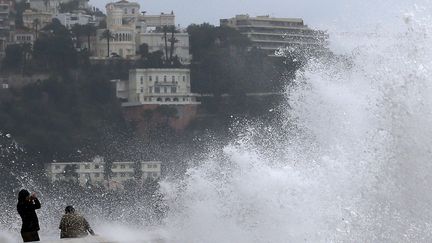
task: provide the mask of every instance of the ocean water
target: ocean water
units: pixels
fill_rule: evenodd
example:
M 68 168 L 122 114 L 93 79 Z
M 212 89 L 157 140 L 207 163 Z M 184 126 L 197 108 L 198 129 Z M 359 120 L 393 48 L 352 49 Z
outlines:
M 286 102 L 273 110 L 279 114 L 274 122 L 243 121 L 233 126 L 238 137 L 221 149 L 217 146 L 205 154 L 204 160 L 196 161 L 192 159 L 186 175 L 181 178 L 168 178 L 161 182 L 161 189 L 167 209 L 166 216 L 161 224 L 150 228 L 136 225 L 131 229 L 126 217 L 132 217 L 133 205 L 121 222 L 105 224 L 103 218 L 94 227 L 96 231 L 120 242 L 161 239 L 167 242 L 212 243 L 273 242 L 429 242 L 432 237 L 432 162 L 432 5 L 426 1 L 421 5 L 414 5 L 398 13 L 389 21 L 383 20 L 375 26 L 363 29 L 356 26 L 342 32 L 337 26 L 329 26 L 330 47 L 336 56 L 311 59 L 305 67 L 298 72 L 297 79 L 286 86 Z M 16 225 L 0 233 L 0 242 L 18 242 Z M 48 239 L 56 239 L 58 232 L 54 230 L 41 233 Z M 88 216 L 98 219 L 98 214 Z

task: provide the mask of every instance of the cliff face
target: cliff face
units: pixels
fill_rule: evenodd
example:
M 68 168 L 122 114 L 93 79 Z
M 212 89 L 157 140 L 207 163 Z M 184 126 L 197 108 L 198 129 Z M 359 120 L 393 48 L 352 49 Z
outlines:
M 163 126 L 168 126 L 178 132 L 180 132 L 186 128 L 197 116 L 198 105 L 174 105 L 170 106 L 164 105 L 165 106 L 151 104 L 153 105 L 144 105 L 128 107 L 123 108 L 125 119 L 135 125 L 139 133 L 144 134 L 156 127 Z

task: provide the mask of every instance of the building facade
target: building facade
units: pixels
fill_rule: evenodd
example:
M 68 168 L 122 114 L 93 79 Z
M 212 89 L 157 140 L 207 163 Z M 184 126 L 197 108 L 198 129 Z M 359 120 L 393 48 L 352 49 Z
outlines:
M 190 69 L 178 69 L 174 68 L 170 69 L 166 68 L 164 69 L 133 69 L 129 71 L 128 94 L 128 101 L 125 105 L 147 104 L 148 105 L 152 104 L 161 105 L 195 105 L 200 103 L 196 101 L 197 94 L 191 93 L 190 78 Z
M 78 180 L 79 184 L 83 186 L 89 184 L 103 186 L 114 185 L 121 186 L 125 181 L 132 180 L 137 180 L 137 174 L 139 172 L 142 182 L 148 178 L 156 179 L 161 177 L 161 161 L 144 161 L 136 163 L 134 162 L 113 162 L 111 166 L 111 174 L 107 180 L 105 176 L 106 170 L 106 163 L 102 160 L 97 160 L 92 162 L 55 162 L 51 163 L 46 166 L 46 173 L 51 182 L 62 180 L 69 180 L 74 179 Z
M 190 64 L 191 58 L 189 47 L 189 37 L 188 33 L 184 32 L 179 33 L 177 30 L 174 36 L 174 48 L 171 48 L 171 33 L 164 34 L 162 30 L 164 26 L 175 26 L 175 16 L 173 12 L 169 14 L 162 13 L 159 15 L 146 15 L 145 12 L 141 13 L 139 4 L 135 2 L 129 2 L 125 0 L 107 4 L 106 7 L 107 18 L 106 16 L 107 29 L 98 30 L 96 42 L 97 50 L 95 54 L 97 58 L 105 58 L 109 56 L 118 56 L 125 58 L 131 59 L 136 57 L 136 50 L 143 44 L 147 44 L 149 48 L 149 52 L 160 51 L 164 52 L 164 58 L 167 51 L 165 47 L 165 35 L 168 43 L 168 56 L 177 56 L 180 62 L 184 64 Z M 108 44 L 106 38 L 101 38 L 103 33 L 107 30 L 113 35 L 110 41 L 110 53 L 108 56 Z
M 10 38 L 10 34 L 15 28 L 15 21 L 14 17 L 15 13 L 15 1 L 9 0 L 0 0 L 0 57 L 3 57 L 5 55 L 5 51 Z
M 311 49 L 319 49 L 326 45 L 328 36 L 325 32 L 311 29 L 299 18 L 276 18 L 268 16 L 263 16 L 251 17 L 248 15 L 237 15 L 236 17 L 228 19 L 220 19 L 220 25 L 234 28 L 238 30 L 249 38 L 254 46 L 263 50 L 267 50 L 270 54 L 273 53 L 280 48 L 291 47 L 297 47 Z
M 23 44 L 27 43 L 32 44 L 35 40 L 35 33 L 32 31 L 20 30 L 16 30 L 12 32 L 11 33 L 11 42 L 15 44 Z
M 77 13 L 60 13 L 53 15 L 53 19 L 54 18 L 58 19 L 61 23 L 61 24 L 65 26 L 69 29 L 76 24 L 81 25 L 91 24 L 95 24 L 96 22 L 94 16 L 85 14 L 80 12 L 75 12 Z
M 22 16 L 23 20 L 23 25 L 28 28 L 37 31 L 41 30 L 43 28 L 52 22 L 52 18 L 53 16 L 51 13 L 34 11 L 30 9 L 28 9 L 23 12 Z
M 136 54 L 136 43 L 135 39 L 136 33 L 136 19 L 135 15 L 138 16 L 139 10 L 139 4 L 135 3 L 130 3 L 124 0 L 116 3 L 110 3 L 106 5 L 107 17 L 106 16 L 107 29 L 99 29 L 97 32 L 96 46 L 97 50 L 96 53 L 99 58 L 108 57 L 108 46 L 107 39 L 102 37 L 104 32 L 108 30 L 111 35 L 110 40 L 109 51 L 110 55 L 117 55 L 123 58 L 133 58 Z

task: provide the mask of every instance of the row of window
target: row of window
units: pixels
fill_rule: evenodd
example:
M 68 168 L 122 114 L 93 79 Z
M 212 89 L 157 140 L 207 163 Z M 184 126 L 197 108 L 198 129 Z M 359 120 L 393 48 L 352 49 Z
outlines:
M 177 87 L 175 86 L 173 87 L 163 87 L 163 91 L 165 91 L 162 93 L 168 93 L 168 88 L 170 88 L 170 93 L 177 93 Z M 161 87 L 157 86 L 155 87 L 154 88 L 154 93 L 161 93 Z M 153 87 L 150 86 L 149 89 L 149 93 L 153 93 Z M 140 91 L 142 93 L 144 93 L 144 88 L 141 88 Z
M 182 77 L 182 81 L 185 82 L 186 80 L 186 76 L 179 76 L 178 75 L 178 79 L 177 80 L 180 81 L 181 77 Z M 176 77 L 175 76 L 171 76 L 171 82 L 173 82 L 173 84 L 176 80 Z M 163 77 L 163 81 L 166 82 L 168 81 L 168 78 L 165 74 Z M 141 84 L 143 84 L 144 78 L 144 76 L 141 76 L 140 78 Z M 148 76 L 148 81 L 153 81 L 153 77 L 152 76 Z M 156 75 L 155 77 L 155 81 L 158 82 L 159 82 L 159 76 Z
M 120 165 L 113 164 L 112 167 L 112 169 L 116 169 L 118 168 L 123 169 L 130 168 L 134 168 L 134 166 L 133 164 L 125 165 L 124 164 Z M 85 169 L 91 169 L 91 166 L 89 165 L 80 165 L 82 166 L 78 166 L 78 168 Z M 158 168 L 158 165 L 156 164 L 147 164 L 147 168 Z M 96 164 L 93 168 L 96 169 L 102 168 L 101 166 Z M 55 169 L 58 170 L 62 168 L 60 165 L 55 165 Z
M 176 97 L 172 99 L 170 98 L 165 98 L 165 101 L 163 98 L 159 97 L 155 99 L 157 100 L 155 101 L 160 102 L 164 102 L 162 101 L 169 102 L 179 102 L 180 100 L 180 99 Z M 145 101 L 149 101 L 149 102 L 153 101 L 153 98 L 148 98 L 144 97 L 143 100 Z M 184 102 L 189 101 L 189 99 L 187 98 L 182 98 L 183 103 Z
M 126 177 L 130 177 L 129 178 L 134 176 L 134 173 L 128 173 L 122 172 L 120 173 L 114 172 L 111 177 L 113 178 L 118 177 L 122 178 Z M 149 172 L 145 174 L 147 174 L 147 177 L 157 177 L 159 173 L 155 172 Z M 79 178 L 81 177 L 90 178 L 92 174 L 90 173 L 86 173 L 88 174 L 78 174 L 77 177 Z M 100 178 L 104 175 L 101 173 L 95 173 L 93 174 L 94 178 Z M 62 174 L 57 174 L 55 178 L 59 179 L 65 176 Z
M 32 40 L 32 36 L 18 36 L 20 35 L 16 36 L 16 40 L 19 41 L 31 41 Z

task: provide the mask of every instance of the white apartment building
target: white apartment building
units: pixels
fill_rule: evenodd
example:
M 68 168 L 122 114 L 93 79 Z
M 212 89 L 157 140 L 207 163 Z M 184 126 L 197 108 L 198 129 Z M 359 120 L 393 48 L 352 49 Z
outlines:
M 302 19 L 298 18 L 276 18 L 268 16 L 269 15 L 263 16 L 251 17 L 248 15 L 237 15 L 236 17 L 228 19 L 220 19 L 220 25 L 232 27 L 238 30 L 249 38 L 255 47 L 274 53 L 278 49 L 282 47 L 294 46 L 295 47 L 316 48 L 318 49 L 326 45 L 328 35 L 323 31 L 314 30 L 305 25 Z
M 164 68 L 166 69 L 133 69 L 129 71 L 128 94 L 128 102 L 123 106 L 142 104 L 173 105 L 178 105 L 201 104 L 195 100 L 198 95 L 191 93 L 190 78 L 190 69 L 180 69 L 174 68 L 170 69 Z
M 102 185 L 115 184 L 120 185 L 128 180 L 135 180 L 136 166 L 135 162 L 113 162 L 111 166 L 111 176 L 108 182 L 105 178 L 105 169 L 106 163 L 102 160 L 96 160 L 92 162 L 55 162 L 51 163 L 46 166 L 46 173 L 49 179 L 53 182 L 60 180 L 70 180 L 67 175 L 68 171 L 72 168 L 76 173 L 79 184 L 83 186 L 89 183 L 93 185 Z M 158 179 L 161 175 L 161 161 L 143 161 L 138 163 L 140 168 L 138 168 L 142 174 L 142 180 L 149 178 Z
M 43 12 L 52 14 L 56 14 L 59 13 L 60 8 L 60 4 L 69 2 L 72 0 L 30 0 L 30 8 L 33 9 L 37 10 L 39 12 Z M 81 9 L 85 9 L 89 8 L 88 1 L 86 0 L 80 0 L 78 6 Z
M 96 20 L 95 20 L 94 16 L 89 15 L 79 12 L 75 13 L 60 13 L 53 15 L 53 19 L 54 18 L 58 19 L 61 23 L 69 29 L 76 24 L 81 25 L 91 24 L 95 24 Z

